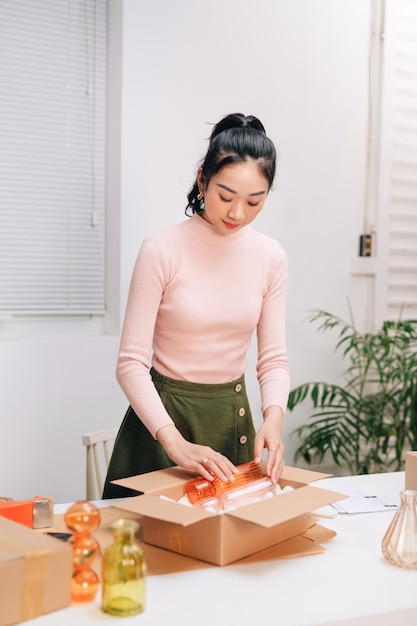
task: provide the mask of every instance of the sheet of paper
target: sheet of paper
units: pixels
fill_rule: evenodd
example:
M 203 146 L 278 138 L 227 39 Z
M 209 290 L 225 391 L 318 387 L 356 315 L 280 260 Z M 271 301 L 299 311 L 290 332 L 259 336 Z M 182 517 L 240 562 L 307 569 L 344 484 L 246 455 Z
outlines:
M 360 513 L 366 513 L 387 511 L 391 511 L 397 509 L 398 505 L 392 502 L 388 502 L 382 499 L 378 495 L 359 491 L 344 492 L 349 497 L 331 504 L 331 506 L 341 513 L 353 514 Z

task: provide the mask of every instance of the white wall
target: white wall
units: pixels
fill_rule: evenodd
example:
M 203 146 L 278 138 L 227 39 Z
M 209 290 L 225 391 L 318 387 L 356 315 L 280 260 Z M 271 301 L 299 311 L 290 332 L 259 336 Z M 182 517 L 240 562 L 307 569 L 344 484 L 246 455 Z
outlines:
M 124 0 L 123 41 L 123 231 L 123 291 L 125 295 L 132 265 L 142 236 L 182 219 L 186 193 L 191 185 L 199 158 L 203 155 L 212 123 L 233 110 L 259 115 L 276 144 L 280 157 L 276 186 L 255 226 L 279 239 L 288 252 L 290 263 L 290 284 L 288 308 L 288 344 L 293 384 L 334 374 L 339 368 L 333 353 L 333 338 L 320 335 L 304 321 L 309 310 L 320 308 L 348 317 L 347 296 L 360 320 L 366 293 L 362 279 L 350 277 L 350 259 L 356 255 L 363 217 L 368 95 L 369 5 L 362 0 L 261 0 L 255 3 L 226 0 L 168 2 L 163 0 L 147 3 Z M 256 419 L 260 418 L 257 385 L 253 374 L 255 350 L 251 352 L 249 387 Z M 295 444 L 287 436 L 306 413 L 301 410 L 286 417 L 287 460 Z
M 237 111 L 259 115 L 281 154 L 276 184 L 256 225 L 280 240 L 289 255 L 288 347 L 294 385 L 308 379 L 337 376 L 339 365 L 331 351 L 333 343 L 306 323 L 305 318 L 310 309 L 323 308 L 346 317 L 348 295 L 360 320 L 363 315 L 363 302 L 367 296 L 365 279 L 350 277 L 350 259 L 357 254 L 358 238 L 362 228 L 366 145 L 369 3 L 363 0 L 194 0 L 141 2 L 137 0 L 110 0 L 109 109 L 109 315 L 107 335 L 46 336 L 5 338 L 0 333 L 0 416 L 3 434 L 0 455 L 0 494 L 20 498 L 41 494 L 53 496 L 58 503 L 84 497 L 85 464 L 80 435 L 97 428 L 119 425 L 127 404 L 114 378 L 120 324 L 133 264 L 143 236 L 184 218 L 186 194 L 193 181 L 197 162 L 204 152 L 211 125 L 226 113 Z M 252 349 L 248 369 L 249 391 L 257 424 L 260 417 Z M 288 464 L 294 445 L 288 435 L 304 416 L 303 411 L 287 415 L 285 436 Z

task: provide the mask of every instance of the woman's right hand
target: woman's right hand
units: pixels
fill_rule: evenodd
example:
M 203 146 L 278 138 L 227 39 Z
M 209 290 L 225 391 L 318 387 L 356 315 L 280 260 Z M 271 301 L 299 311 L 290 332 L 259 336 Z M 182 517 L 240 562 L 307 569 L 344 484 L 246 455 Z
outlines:
M 238 471 L 235 465 L 226 457 L 207 446 L 191 443 L 186 440 L 177 429 L 175 425 L 169 425 L 161 428 L 156 432 L 156 437 L 163 447 L 170 459 L 177 465 L 189 470 L 196 472 L 208 480 L 212 480 L 216 476 L 225 481 L 233 481 L 235 475 Z

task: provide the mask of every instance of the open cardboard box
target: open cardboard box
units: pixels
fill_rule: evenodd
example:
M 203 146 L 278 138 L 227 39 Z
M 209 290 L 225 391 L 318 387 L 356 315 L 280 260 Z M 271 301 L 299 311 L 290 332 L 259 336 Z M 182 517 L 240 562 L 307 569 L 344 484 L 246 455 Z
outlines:
M 417 490 L 417 451 L 410 451 L 406 453 L 405 468 L 405 489 L 410 490 Z
M 143 516 L 143 540 L 147 543 L 187 556 L 222 566 L 238 560 L 305 532 L 312 525 L 309 512 L 347 496 L 308 485 L 329 475 L 286 466 L 279 481 L 281 487 L 292 486 L 294 490 L 270 499 L 265 500 L 219 515 L 175 502 L 184 495 L 186 482 L 196 476 L 192 473 L 178 467 L 167 469 L 114 481 L 116 484 L 144 493 L 111 505 Z M 171 498 L 174 502 L 161 499 L 161 495 Z
M 29 528 L 23 524 L 0 517 L 0 626 L 8 626 L 71 605 L 72 550 L 70 545 Z

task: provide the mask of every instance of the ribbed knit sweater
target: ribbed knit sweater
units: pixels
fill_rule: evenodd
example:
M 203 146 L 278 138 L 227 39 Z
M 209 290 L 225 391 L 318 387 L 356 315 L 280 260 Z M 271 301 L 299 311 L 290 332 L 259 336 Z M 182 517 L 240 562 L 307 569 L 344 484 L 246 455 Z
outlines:
M 245 372 L 248 349 L 255 330 L 258 350 L 257 369 L 263 410 L 272 405 L 279 405 L 285 413 L 289 390 L 289 374 L 285 337 L 285 316 L 288 267 L 286 254 L 277 241 L 247 226 L 234 233 L 221 235 L 197 213 L 190 218 L 145 239 L 141 247 L 133 272 L 121 339 L 117 370 L 117 379 L 132 407 L 154 437 L 159 428 L 172 423 L 152 382 L 149 371 L 150 363 L 162 374 L 178 380 L 212 384 L 233 381 Z

